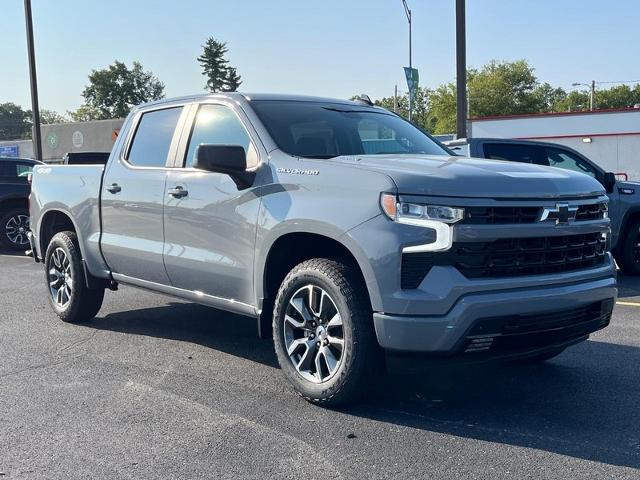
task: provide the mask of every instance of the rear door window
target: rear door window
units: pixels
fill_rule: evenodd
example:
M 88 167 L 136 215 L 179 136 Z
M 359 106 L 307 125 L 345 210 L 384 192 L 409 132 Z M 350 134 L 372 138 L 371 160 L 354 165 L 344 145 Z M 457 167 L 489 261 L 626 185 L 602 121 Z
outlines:
M 143 114 L 138 124 L 127 159 L 131 165 L 139 167 L 165 167 L 167 162 L 168 155 L 175 129 L 182 111 L 182 107 L 177 107 L 147 112 Z
M 543 158 L 541 147 L 530 145 L 502 143 L 487 143 L 483 145 L 483 149 L 485 158 L 500 160 L 512 161 L 524 163 L 531 163 L 547 165 Z

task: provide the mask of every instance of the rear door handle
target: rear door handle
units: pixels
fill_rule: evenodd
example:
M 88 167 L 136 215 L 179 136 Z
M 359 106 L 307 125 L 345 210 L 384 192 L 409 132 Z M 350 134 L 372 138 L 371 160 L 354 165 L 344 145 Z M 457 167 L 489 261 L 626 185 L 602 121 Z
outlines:
M 114 183 L 104 189 L 113 194 L 115 194 L 121 192 L 122 189 L 118 184 Z
M 177 186 L 168 190 L 168 194 L 174 197 L 175 198 L 183 198 L 187 196 L 188 196 L 188 191 L 184 189 L 185 188 L 181 186 Z

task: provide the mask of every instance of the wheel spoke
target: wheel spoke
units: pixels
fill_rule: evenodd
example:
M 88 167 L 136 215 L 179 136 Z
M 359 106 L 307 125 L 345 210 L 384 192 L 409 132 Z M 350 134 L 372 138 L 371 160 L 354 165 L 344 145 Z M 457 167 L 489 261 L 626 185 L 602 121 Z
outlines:
M 287 348 L 287 352 L 289 355 L 293 355 L 300 346 L 308 344 L 307 343 L 307 339 L 303 337 L 303 338 L 296 339 L 291 342 L 288 346 Z
M 342 326 L 342 320 L 340 314 L 336 312 L 336 313 L 329 322 L 327 326 L 327 328 Z
M 305 327 L 305 322 L 303 321 L 299 321 L 294 318 L 290 316 L 285 314 L 285 322 L 287 322 L 293 326 L 294 328 L 301 329 Z
M 314 359 L 316 347 L 315 343 L 311 342 L 307 342 L 307 349 L 302 355 L 296 367 L 299 371 L 308 371 Z
M 335 347 L 339 349 L 341 353 L 342 352 L 344 344 L 344 339 L 328 335 L 327 339 L 330 345 Z
M 339 361 L 335 356 L 332 351 L 328 348 L 323 348 L 322 353 L 329 371 L 330 375 L 334 373 L 338 365 Z
M 306 321 L 310 321 L 313 317 L 311 312 L 305 303 L 303 297 L 295 297 L 291 299 L 290 304 L 302 317 Z

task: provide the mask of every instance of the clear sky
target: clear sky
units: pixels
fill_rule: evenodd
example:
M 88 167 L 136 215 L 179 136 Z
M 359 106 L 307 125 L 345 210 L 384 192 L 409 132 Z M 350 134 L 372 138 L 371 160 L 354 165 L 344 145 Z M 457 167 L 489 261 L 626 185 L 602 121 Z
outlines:
M 207 36 L 227 42 L 231 64 L 236 66 L 244 81 L 241 90 L 249 92 L 290 92 L 347 98 L 356 93 L 368 93 L 374 98 L 393 95 L 394 85 L 406 90 L 401 66 L 408 64 L 407 24 L 401 0 L 108 0 L 32 0 L 41 107 L 64 112 L 82 104 L 81 92 L 92 69 L 105 67 L 116 59 L 128 63 L 138 59 L 146 69 L 153 71 L 166 85 L 167 97 L 202 92 L 205 81 L 196 59 Z M 640 0 L 467 0 L 468 66 L 481 66 L 491 59 L 510 60 L 524 58 L 534 66 L 540 79 L 569 89 L 571 82 L 640 80 Z M 455 78 L 455 0 L 408 0 L 413 12 L 413 63 L 420 71 L 420 84 L 432 87 Z M 0 102 L 10 101 L 30 107 L 23 0 L 0 0 L 0 23 L 3 29 L 0 44 Z

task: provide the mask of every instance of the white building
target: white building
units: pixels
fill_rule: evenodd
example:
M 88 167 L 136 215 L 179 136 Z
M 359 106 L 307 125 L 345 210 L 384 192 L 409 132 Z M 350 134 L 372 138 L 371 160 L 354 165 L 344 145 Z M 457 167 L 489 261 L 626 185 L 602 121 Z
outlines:
M 475 138 L 492 137 L 537 140 L 563 144 L 578 151 L 598 164 L 607 171 L 627 173 L 630 180 L 640 180 L 640 108 L 617 110 L 602 110 L 590 112 L 572 112 L 475 118 L 469 120 L 469 136 Z

